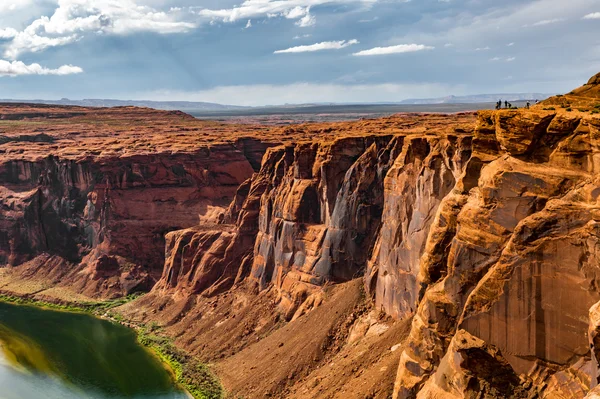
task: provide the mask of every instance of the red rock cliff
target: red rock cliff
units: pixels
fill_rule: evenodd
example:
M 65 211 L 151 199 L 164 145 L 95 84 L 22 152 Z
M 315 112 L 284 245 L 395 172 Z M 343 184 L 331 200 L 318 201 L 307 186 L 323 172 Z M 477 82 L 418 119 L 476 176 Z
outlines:
M 598 289 L 600 234 L 600 143 L 600 121 L 596 96 L 597 77 L 582 88 L 525 110 L 482 111 L 476 115 L 408 115 L 352 123 L 303 125 L 270 131 L 280 136 L 281 145 L 263 144 L 261 166 L 234 143 L 224 143 L 216 155 L 218 162 L 196 156 L 183 170 L 193 179 L 189 191 L 232 189 L 222 196 L 210 196 L 210 207 L 228 196 L 234 198 L 223 212 L 204 212 L 201 221 L 167 233 L 164 268 L 157 284 L 147 295 L 119 309 L 126 317 L 142 322 L 158 321 L 177 344 L 202 359 L 213 364 L 227 391 L 247 397 L 494 398 L 579 398 L 596 396 L 599 375 L 600 295 Z M 82 204 L 73 229 L 93 227 L 91 237 L 117 234 L 119 225 L 109 216 L 115 207 L 112 191 L 135 190 L 136 203 L 149 204 L 145 193 L 153 193 L 154 186 L 120 186 L 153 180 L 148 172 L 115 173 L 103 172 L 120 184 L 105 185 Z M 71 198 L 46 173 L 26 198 L 36 206 L 30 208 L 43 215 L 49 204 L 67 221 L 70 213 L 46 198 Z M 219 170 L 227 159 L 240 160 L 234 172 L 229 166 L 215 185 L 197 183 L 204 176 L 195 169 Z M 7 259 L 11 256 L 10 241 L 52 225 L 45 222 L 3 237 Z M 5 209 L 15 208 L 13 220 L 31 220 L 18 213 L 21 198 L 6 195 Z M 177 196 L 173 214 L 187 203 Z M 115 267 L 109 260 L 101 258 L 101 269 Z M 51 247 L 70 253 L 60 240 Z M 168 168 L 181 188 L 182 176 Z M 79 177 L 62 178 L 58 181 L 84 181 Z M 76 169 L 67 176 L 90 174 Z

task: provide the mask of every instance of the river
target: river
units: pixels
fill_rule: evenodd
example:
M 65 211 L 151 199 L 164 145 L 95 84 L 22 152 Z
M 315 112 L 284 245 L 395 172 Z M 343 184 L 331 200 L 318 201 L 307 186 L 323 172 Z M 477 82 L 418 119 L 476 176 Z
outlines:
M 34 307 L 0 303 L 0 399 L 70 399 L 75 398 L 104 399 L 183 399 L 189 397 L 176 386 L 172 376 L 158 359 L 137 343 L 135 332 L 122 326 L 84 314 L 47 310 Z

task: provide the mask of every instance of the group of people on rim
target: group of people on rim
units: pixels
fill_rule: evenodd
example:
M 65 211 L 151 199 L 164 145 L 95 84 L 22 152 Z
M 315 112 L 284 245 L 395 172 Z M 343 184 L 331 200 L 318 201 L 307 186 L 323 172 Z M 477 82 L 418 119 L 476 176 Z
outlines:
M 505 100 L 504 103 L 504 105 L 506 109 L 510 109 L 512 108 L 512 104 L 509 102 Z M 502 109 L 502 100 L 499 100 L 496 104 L 496 108 L 497 110 Z M 532 102 L 528 101 L 526 103 L 526 108 L 529 109 L 531 105 L 531 103 Z M 535 101 L 536 105 L 538 102 L 537 98 Z

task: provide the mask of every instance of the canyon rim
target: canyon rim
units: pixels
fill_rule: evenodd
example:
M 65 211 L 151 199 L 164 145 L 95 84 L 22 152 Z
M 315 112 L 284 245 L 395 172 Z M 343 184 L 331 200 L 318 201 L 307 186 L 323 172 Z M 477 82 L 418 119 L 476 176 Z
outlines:
M 250 398 L 597 398 L 600 362 L 600 74 L 568 94 L 552 97 L 529 108 L 449 114 L 405 114 L 359 121 L 278 126 L 225 124 L 198 120 L 182 112 L 130 107 L 96 108 L 25 104 L 0 104 L 0 291 L 7 296 L 74 305 L 144 294 L 110 312 L 131 325 L 153 325 L 178 348 L 210 369 L 228 396 Z

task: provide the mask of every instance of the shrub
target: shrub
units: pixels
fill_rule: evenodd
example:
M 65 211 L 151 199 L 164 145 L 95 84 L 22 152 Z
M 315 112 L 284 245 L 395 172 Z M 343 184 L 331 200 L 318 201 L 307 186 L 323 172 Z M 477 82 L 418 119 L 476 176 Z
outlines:
M 572 108 L 568 107 L 570 108 L 566 108 L 567 113 L 568 112 L 571 112 L 572 110 Z
M 551 111 L 555 111 L 557 109 L 554 107 L 546 107 L 548 108 L 543 108 L 543 110 Z

